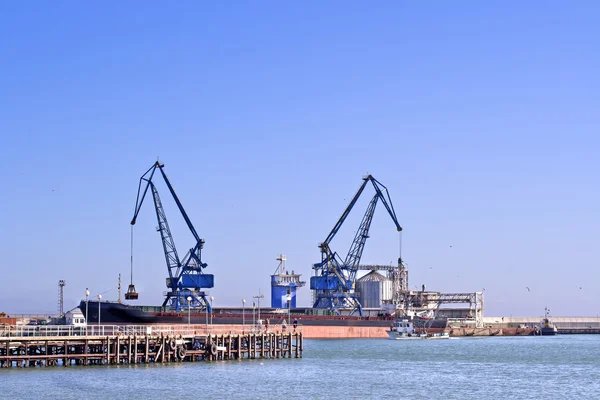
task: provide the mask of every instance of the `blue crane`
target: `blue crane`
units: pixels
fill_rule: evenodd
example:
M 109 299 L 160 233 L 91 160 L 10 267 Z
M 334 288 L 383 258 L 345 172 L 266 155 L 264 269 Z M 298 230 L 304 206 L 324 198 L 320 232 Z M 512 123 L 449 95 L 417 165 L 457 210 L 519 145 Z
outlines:
M 163 169 L 165 165 L 157 161 L 153 166 L 144 173 L 140 179 L 135 210 L 131 225 L 135 225 L 140 210 L 147 192 L 150 187 L 153 197 L 158 224 L 157 229 L 160 233 L 169 276 L 166 280 L 168 291 L 162 306 L 168 306 L 172 309 L 177 311 L 189 308 L 211 311 L 211 306 L 206 297 L 205 289 L 214 287 L 214 275 L 202 272 L 208 265 L 201 260 L 201 254 L 205 241 L 199 237 L 182 204 L 175 192 L 173 187 Z M 162 203 L 157 189 L 152 180 L 157 169 L 159 170 L 174 200 L 196 242 L 194 247 L 189 250 L 183 259 L 179 258 Z M 137 299 L 137 294 L 132 282 L 125 297 Z
M 396 226 L 398 232 L 403 231 L 397 220 L 389 194 L 386 187 L 370 175 L 363 177 L 363 183 L 326 239 L 319 246 L 321 253 L 321 261 L 313 266 L 316 272 L 315 276 L 311 277 L 310 288 L 316 291 L 316 299 L 313 307 L 329 309 L 335 313 L 339 314 L 341 309 L 350 309 L 352 315 L 357 311 L 363 316 L 361 305 L 354 290 L 356 276 L 374 213 L 377 203 L 381 200 Z M 339 255 L 331 250 L 330 243 L 338 232 L 366 186 L 370 181 L 375 189 L 375 194 L 368 205 L 345 260 L 341 259 Z

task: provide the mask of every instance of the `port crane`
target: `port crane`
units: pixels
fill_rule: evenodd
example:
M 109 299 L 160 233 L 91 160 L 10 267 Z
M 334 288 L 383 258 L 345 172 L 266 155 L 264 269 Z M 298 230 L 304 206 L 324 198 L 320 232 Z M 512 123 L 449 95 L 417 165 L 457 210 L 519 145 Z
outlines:
M 316 298 L 313 307 L 328 309 L 337 314 L 343 309 L 349 309 L 351 315 L 358 311 L 359 315 L 363 315 L 362 308 L 354 288 L 358 269 L 374 213 L 378 201 L 382 202 L 395 225 L 398 232 L 403 231 L 397 219 L 387 188 L 372 176 L 363 177 L 363 183 L 325 240 L 319 246 L 321 253 L 321 262 L 314 264 L 315 275 L 310 280 L 310 288 L 315 291 Z M 375 194 L 368 205 L 345 260 L 341 259 L 339 255 L 331 249 L 330 244 L 336 235 L 369 182 L 374 186 Z
M 158 224 L 157 230 L 160 233 L 169 276 L 166 280 L 168 290 L 162 307 L 167 306 L 176 311 L 192 308 L 211 312 L 211 305 L 207 298 L 206 289 L 214 287 L 214 275 L 202 272 L 208 265 L 201 260 L 201 254 L 205 241 L 199 237 L 172 185 L 164 171 L 164 164 L 157 161 L 140 178 L 134 215 L 131 221 L 133 239 L 133 226 L 136 222 L 140 210 L 149 188 L 152 192 Z M 160 172 L 180 212 L 195 240 L 195 245 L 187 253 L 184 258 L 180 260 L 161 200 L 153 179 L 157 170 Z M 124 298 L 133 300 L 138 298 L 132 279 Z

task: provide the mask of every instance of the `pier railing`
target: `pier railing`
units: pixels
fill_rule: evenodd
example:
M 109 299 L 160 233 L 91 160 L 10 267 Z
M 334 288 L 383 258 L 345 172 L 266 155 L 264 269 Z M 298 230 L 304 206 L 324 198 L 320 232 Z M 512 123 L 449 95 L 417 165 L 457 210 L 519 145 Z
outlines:
M 94 325 L 77 327 L 68 325 L 55 325 L 37 326 L 21 325 L 0 327 L 0 337 L 42 337 L 65 336 L 116 336 L 121 335 L 126 336 L 139 335 L 186 335 L 229 334 L 266 333 L 264 326 L 257 325 L 255 326 L 249 325 L 235 329 L 228 327 L 216 325 L 179 325 Z M 267 332 L 273 332 L 278 333 L 282 331 L 279 327 L 274 327 Z M 292 332 L 302 332 L 299 326 L 297 330 L 292 329 Z

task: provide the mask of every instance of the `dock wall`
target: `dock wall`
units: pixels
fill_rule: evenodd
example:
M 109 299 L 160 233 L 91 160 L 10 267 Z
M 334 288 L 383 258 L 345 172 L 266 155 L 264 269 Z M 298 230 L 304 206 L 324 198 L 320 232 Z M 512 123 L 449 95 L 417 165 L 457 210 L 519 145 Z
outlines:
M 600 334 L 600 317 L 550 317 L 551 322 L 556 326 L 559 334 Z M 533 317 L 484 317 L 483 322 L 484 326 L 499 329 L 512 329 L 522 327 L 529 327 L 540 326 L 543 316 L 537 316 Z

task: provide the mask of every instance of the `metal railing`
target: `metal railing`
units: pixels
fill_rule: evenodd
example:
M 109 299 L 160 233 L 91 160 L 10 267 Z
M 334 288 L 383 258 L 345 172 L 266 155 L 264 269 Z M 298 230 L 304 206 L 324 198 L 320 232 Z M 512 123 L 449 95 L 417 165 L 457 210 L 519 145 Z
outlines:
M 31 314 L 21 313 L 20 314 L 14 313 L 5 313 L 4 317 L 10 318 L 23 319 L 45 319 L 60 318 L 60 314 L 54 314 L 50 313 L 46 314 L 42 313 L 35 313 Z
M 177 325 L 95 325 L 85 326 L 57 325 L 34 326 L 22 325 L 0 327 L 0 337 L 45 337 L 68 336 L 116 336 L 120 335 L 125 336 L 135 335 L 139 336 L 148 335 L 187 335 L 226 334 L 259 333 L 267 332 L 264 326 L 260 325 L 248 325 L 234 329 L 227 327 L 216 325 L 185 325 L 179 324 Z M 281 332 L 282 330 L 280 326 L 269 327 L 268 332 Z M 301 332 L 301 326 L 295 330 L 291 328 L 292 332 L 296 331 Z

